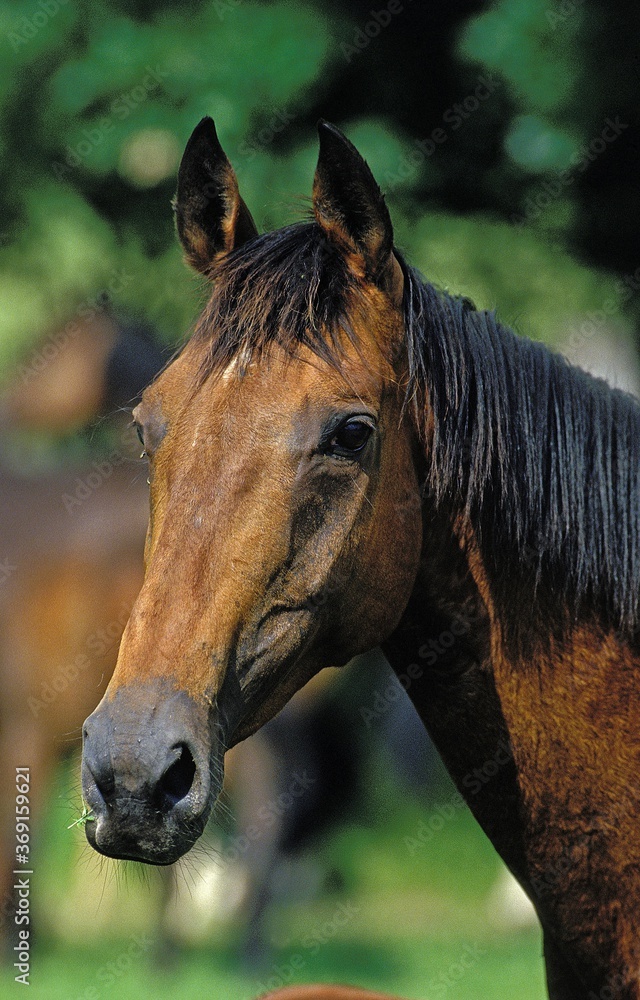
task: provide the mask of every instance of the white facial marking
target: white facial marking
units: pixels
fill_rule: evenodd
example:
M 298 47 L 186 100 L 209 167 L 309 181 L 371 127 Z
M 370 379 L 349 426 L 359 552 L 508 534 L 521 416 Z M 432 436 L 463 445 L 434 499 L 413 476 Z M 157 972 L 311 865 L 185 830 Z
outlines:
M 239 362 L 239 356 L 234 357 L 221 374 L 220 377 L 221 381 L 228 382 L 234 374 Z

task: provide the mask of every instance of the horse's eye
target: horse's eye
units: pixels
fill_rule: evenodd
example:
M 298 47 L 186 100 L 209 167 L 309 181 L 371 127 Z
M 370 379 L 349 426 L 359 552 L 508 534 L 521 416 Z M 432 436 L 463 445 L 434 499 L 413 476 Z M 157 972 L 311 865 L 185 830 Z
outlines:
M 139 458 L 143 458 L 147 456 L 147 451 L 145 445 L 143 432 L 142 428 L 140 424 L 134 421 L 134 424 L 138 438 L 143 449 L 143 450 Z
M 360 418 L 354 418 L 346 421 L 337 431 L 331 439 L 331 449 L 335 454 L 347 456 L 359 453 L 365 446 L 373 430 L 371 424 Z

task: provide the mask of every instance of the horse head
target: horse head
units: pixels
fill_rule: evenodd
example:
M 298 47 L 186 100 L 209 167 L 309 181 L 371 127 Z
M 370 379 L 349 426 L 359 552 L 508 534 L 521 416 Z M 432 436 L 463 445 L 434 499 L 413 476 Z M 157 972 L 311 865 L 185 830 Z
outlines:
M 181 163 L 175 207 L 178 232 L 188 262 L 212 282 L 211 297 L 186 347 L 145 392 L 134 414 L 150 467 L 151 511 L 145 551 L 145 581 L 124 633 L 116 669 L 105 696 L 84 726 L 83 795 L 94 817 L 85 825 L 90 844 L 103 854 L 161 864 L 173 862 L 190 848 L 200 834 L 221 787 L 224 751 L 265 723 L 321 668 L 340 665 L 377 645 L 395 629 L 412 592 L 420 558 L 421 518 L 408 356 L 403 327 L 404 273 L 394 250 L 390 216 L 367 164 L 337 128 L 321 122 L 319 158 L 313 188 L 313 220 L 260 236 L 239 192 L 236 176 L 219 143 L 212 120 L 204 119 L 192 134 Z

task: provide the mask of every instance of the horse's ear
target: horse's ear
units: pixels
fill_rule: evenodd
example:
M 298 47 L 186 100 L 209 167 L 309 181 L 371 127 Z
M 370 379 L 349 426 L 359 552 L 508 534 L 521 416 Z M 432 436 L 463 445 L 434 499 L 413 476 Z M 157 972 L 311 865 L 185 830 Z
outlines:
M 194 130 L 188 142 L 179 168 L 177 192 L 174 202 L 178 234 L 189 263 L 200 272 L 210 275 L 219 261 L 232 250 L 259 234 L 250 213 L 240 195 L 236 175 L 219 142 L 214 123 L 210 117 L 204 117 Z
M 385 276 L 393 261 L 393 231 L 390 216 L 382 194 L 367 163 L 353 145 L 336 127 L 321 119 L 318 125 L 320 145 L 318 162 L 313 185 L 313 207 L 316 220 L 331 241 L 335 242 L 352 258 L 355 266 L 359 260 L 363 276 L 378 284 L 384 284 Z

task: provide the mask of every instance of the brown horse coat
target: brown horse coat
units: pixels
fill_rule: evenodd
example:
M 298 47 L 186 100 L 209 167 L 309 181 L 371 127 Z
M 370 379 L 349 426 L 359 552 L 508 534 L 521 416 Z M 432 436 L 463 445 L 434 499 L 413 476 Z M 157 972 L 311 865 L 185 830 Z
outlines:
M 83 784 L 94 819 L 85 826 L 90 843 L 105 854 L 165 864 L 186 851 L 199 836 L 220 786 L 224 750 L 262 725 L 316 672 L 381 643 L 398 675 L 411 669 L 410 695 L 472 811 L 533 901 L 543 925 L 549 994 L 555 1000 L 578 1000 L 614 987 L 620 1000 L 640 998 L 640 793 L 640 690 L 637 683 L 640 574 L 640 412 L 636 403 L 570 367 L 543 347 L 517 338 L 489 315 L 422 282 L 393 248 L 392 226 L 382 196 L 364 161 L 337 129 L 321 123 L 313 221 L 258 237 L 210 119 L 203 120 L 189 142 L 179 174 L 176 223 L 189 261 L 214 280 L 212 297 L 186 349 L 148 390 L 135 413 L 151 463 L 151 507 L 144 585 L 128 624 L 110 689 L 85 728 Z M 472 772 L 493 761 L 495 776 L 478 790 Z

